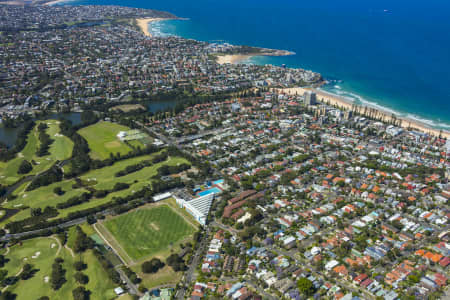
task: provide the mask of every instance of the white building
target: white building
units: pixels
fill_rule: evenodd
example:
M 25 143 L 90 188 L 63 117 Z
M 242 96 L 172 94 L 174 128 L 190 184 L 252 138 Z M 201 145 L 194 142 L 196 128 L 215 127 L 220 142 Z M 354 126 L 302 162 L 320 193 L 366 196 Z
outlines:
M 173 196 L 172 195 L 170 192 L 165 192 L 167 193 L 158 194 L 154 196 L 153 195 L 153 200 L 154 202 L 158 202 L 169 198 Z
M 174 197 L 178 205 L 183 208 L 187 211 L 194 217 L 196 221 L 203 225 L 206 225 L 206 220 L 211 206 L 214 199 L 214 192 L 206 195 L 187 201 L 174 195 Z

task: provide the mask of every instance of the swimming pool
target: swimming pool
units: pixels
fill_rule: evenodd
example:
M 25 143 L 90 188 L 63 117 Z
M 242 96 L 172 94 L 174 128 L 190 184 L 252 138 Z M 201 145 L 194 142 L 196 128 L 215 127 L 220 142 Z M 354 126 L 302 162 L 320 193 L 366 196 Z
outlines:
M 224 179 L 220 179 L 220 180 L 213 181 L 212 184 L 215 185 L 220 184 L 224 182 Z
M 198 193 L 199 196 L 203 196 L 213 193 L 217 194 L 221 192 L 220 188 L 214 187 L 213 188 L 206 190 L 203 191 Z

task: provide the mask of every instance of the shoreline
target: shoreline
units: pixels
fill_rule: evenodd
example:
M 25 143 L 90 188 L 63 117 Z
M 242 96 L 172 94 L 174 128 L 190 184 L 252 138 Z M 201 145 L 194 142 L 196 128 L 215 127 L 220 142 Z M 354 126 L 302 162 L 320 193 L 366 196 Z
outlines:
M 441 136 L 450 139 L 450 130 L 443 128 L 437 128 L 430 124 L 428 124 L 434 120 L 420 120 L 420 115 L 418 115 L 416 119 L 412 113 L 395 111 L 391 109 L 369 101 L 360 101 L 363 103 L 357 104 L 354 100 L 314 87 L 316 88 L 308 88 L 309 90 L 313 90 L 318 96 L 318 100 L 325 99 L 325 102 L 330 102 L 330 104 L 346 108 L 344 109 L 352 109 L 352 106 L 356 105 L 359 111 L 360 110 L 366 107 L 375 111 L 377 116 L 383 120 L 383 122 L 387 122 L 393 119 L 392 116 L 394 115 L 397 121 L 401 120 L 400 126 L 405 129 L 409 128 L 436 136 L 437 138 L 441 133 Z M 279 50 L 257 47 L 261 52 L 247 53 L 225 54 L 220 54 L 215 56 L 217 64 L 241 64 L 252 57 L 277 56 L 284 56 L 295 55 L 294 52 L 283 50 Z M 148 25 L 143 28 L 141 22 L 140 27 L 144 32 L 145 28 L 148 33 Z M 306 89 L 302 88 L 293 88 L 305 91 Z M 159 21 L 159 20 L 151 20 L 148 22 Z M 286 91 L 291 89 L 282 89 Z M 149 32 L 147 36 L 151 36 Z
M 52 0 L 54 1 L 50 1 L 43 4 L 45 6 L 51 6 L 57 4 L 68 2 L 73 1 L 71 0 Z
M 222 65 L 223 64 L 238 64 L 243 61 L 248 59 L 256 55 L 254 55 L 246 54 L 248 55 L 240 54 L 231 54 L 227 55 L 221 55 L 217 56 L 217 63 Z
M 392 116 L 392 112 L 388 111 L 388 109 L 384 109 L 368 104 L 363 103 L 362 105 L 357 104 L 353 101 L 344 97 L 337 95 L 315 88 L 305 88 L 299 87 L 295 88 L 275 89 L 283 93 L 290 95 L 303 95 L 307 91 L 311 91 L 316 93 L 318 102 L 333 105 L 346 110 L 352 110 L 355 104 L 360 111 L 365 107 L 373 109 L 376 113 L 377 117 L 381 117 L 383 123 L 385 123 L 393 120 Z M 400 127 L 406 129 L 410 128 L 419 131 L 438 137 L 440 135 L 448 139 L 450 138 L 450 131 L 443 129 L 439 129 L 433 128 L 427 124 L 418 120 L 399 115 L 398 113 L 395 113 L 396 120 L 402 120 Z
M 152 34 L 150 33 L 148 29 L 149 23 L 154 22 L 155 22 L 174 19 L 172 18 L 138 18 L 134 20 L 136 20 L 136 24 L 144 34 L 145 36 L 152 37 Z M 55 0 L 58 1 L 66 1 L 64 0 Z
M 249 59 L 253 57 L 262 56 L 284 56 L 295 55 L 295 53 L 293 52 L 288 51 L 284 50 L 275 50 L 263 48 L 260 48 L 264 51 L 258 53 L 238 54 L 232 54 L 218 55 L 216 60 L 218 64 L 239 64 L 245 60 Z

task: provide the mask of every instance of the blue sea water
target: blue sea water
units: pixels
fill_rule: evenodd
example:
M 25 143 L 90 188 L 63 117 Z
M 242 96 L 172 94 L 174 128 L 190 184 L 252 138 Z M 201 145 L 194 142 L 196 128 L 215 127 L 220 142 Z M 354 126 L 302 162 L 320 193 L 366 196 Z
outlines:
M 320 1 L 286 0 L 271 1 L 265 0 L 230 0 L 226 1 L 206 0 L 187 1 L 177 0 L 79 0 L 68 4 L 109 4 L 165 10 L 189 19 L 160 22 L 152 27 L 162 34 L 172 34 L 204 41 L 218 41 L 294 51 L 297 55 L 285 57 L 257 57 L 250 59 L 250 63 L 284 65 L 291 67 L 299 67 L 319 72 L 331 82 L 324 89 L 331 92 L 363 101 L 368 101 L 392 110 L 402 115 L 420 119 L 438 128 L 450 129 L 450 0 L 431 0 L 427 1 L 409 0 L 324 0 Z

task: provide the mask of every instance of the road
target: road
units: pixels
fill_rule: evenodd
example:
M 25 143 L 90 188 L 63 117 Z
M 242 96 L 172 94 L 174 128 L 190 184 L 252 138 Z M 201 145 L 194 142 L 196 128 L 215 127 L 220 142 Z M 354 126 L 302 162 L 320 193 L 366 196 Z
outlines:
M 136 285 L 130 281 L 130 280 L 126 275 L 122 269 L 121 270 L 122 265 L 117 265 L 115 268 L 115 269 L 119 274 L 122 281 L 126 283 L 128 290 L 130 293 L 136 295 L 141 296 L 144 295 L 140 292 L 139 291 Z M 114 254 L 116 254 L 115 252 Z
M 265 298 L 262 299 L 266 299 L 275 300 L 279 298 L 273 296 L 272 295 L 267 293 L 266 291 L 261 288 L 259 284 L 254 282 L 255 281 L 249 280 L 248 279 L 243 281 L 246 283 L 254 289 L 261 295 Z
M 50 230 L 58 228 L 66 228 L 86 222 L 87 217 L 82 217 L 80 218 L 74 219 L 58 225 L 45 228 L 20 233 L 10 234 L 5 234 L 2 238 L 1 236 L 0 241 L 8 241 L 12 239 L 18 239 L 26 236 L 43 232 L 47 230 Z M 109 209 L 106 209 L 106 210 L 96 213 L 97 216 L 102 215 L 109 215 L 113 213 L 113 210 Z
M 234 228 L 223 224 L 216 221 L 213 221 L 209 224 L 212 226 L 218 227 L 231 233 L 235 235 L 236 235 L 240 232 L 238 230 Z
M 209 235 L 210 231 L 209 226 L 206 230 L 205 234 L 202 236 L 201 240 L 198 245 L 194 255 L 192 259 L 192 261 L 188 268 L 188 269 L 185 273 L 183 284 L 182 283 L 183 287 L 181 287 L 176 295 L 177 299 L 181 300 L 185 299 L 186 287 L 187 285 L 187 287 L 191 286 L 192 282 L 195 278 L 194 278 L 196 268 L 200 261 L 206 248 Z

